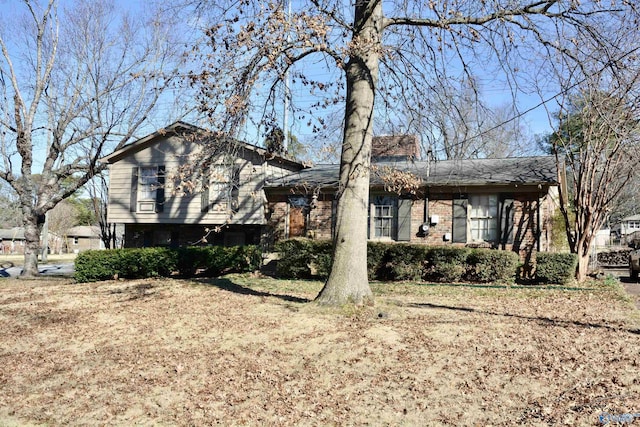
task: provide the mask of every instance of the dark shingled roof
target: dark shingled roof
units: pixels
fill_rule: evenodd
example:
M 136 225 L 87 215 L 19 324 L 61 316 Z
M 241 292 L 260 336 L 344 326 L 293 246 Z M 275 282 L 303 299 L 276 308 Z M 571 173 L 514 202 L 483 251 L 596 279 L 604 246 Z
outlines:
M 468 186 L 517 184 L 524 185 L 536 185 L 541 184 L 552 185 L 558 183 L 557 171 L 554 157 L 547 156 L 528 157 L 497 159 L 472 159 L 468 160 L 422 161 L 378 162 L 374 164 L 381 168 L 387 166 L 405 172 L 410 172 L 421 178 L 423 185 L 454 186 Z M 335 164 L 328 165 L 324 164 L 311 167 L 285 176 L 270 180 L 265 185 L 269 188 L 284 188 L 303 185 L 308 186 L 333 187 L 337 186 L 339 171 L 339 165 Z M 381 181 L 372 173 L 371 185 L 382 185 Z

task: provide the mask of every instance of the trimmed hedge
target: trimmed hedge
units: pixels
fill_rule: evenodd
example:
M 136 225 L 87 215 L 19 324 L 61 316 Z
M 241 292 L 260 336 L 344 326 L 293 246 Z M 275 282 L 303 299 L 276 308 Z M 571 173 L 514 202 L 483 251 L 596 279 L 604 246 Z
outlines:
M 452 282 L 481 282 L 514 281 L 519 261 L 518 255 L 512 252 L 484 249 L 473 249 L 454 247 L 433 247 L 422 245 L 395 243 L 369 242 L 367 258 L 369 280 L 394 281 L 406 280 L 413 281 Z M 280 253 L 277 271 L 279 277 L 292 279 L 325 278 L 329 275 L 332 245 L 330 241 L 298 238 L 276 242 L 276 251 Z M 311 269 L 315 266 L 315 272 Z
M 477 249 L 470 252 L 467 258 L 467 262 L 469 266 L 466 277 L 467 280 L 475 282 L 484 283 L 507 280 L 512 281 L 516 276 L 516 272 L 520 263 L 519 257 L 515 252 L 511 252 L 492 250 L 481 250 Z
M 276 274 L 280 277 L 302 279 L 308 279 L 314 277 L 328 277 L 331 267 L 332 242 L 327 240 L 313 240 L 301 238 L 292 238 L 294 239 L 282 240 L 275 243 L 275 251 L 281 254 L 277 264 Z
M 176 249 L 178 258 L 177 261 L 177 271 L 182 276 L 191 277 L 199 270 L 204 270 L 204 275 L 209 276 L 218 276 L 225 273 L 234 272 L 250 272 L 259 269 L 261 262 L 261 250 L 256 246 L 251 245 L 249 246 L 239 246 L 227 247 L 219 246 L 197 247 L 187 247 Z
M 536 269 L 535 273 L 536 281 L 540 283 L 561 284 L 567 284 L 574 279 L 578 261 L 577 255 L 573 253 L 554 253 L 540 252 L 536 254 Z
M 79 282 L 89 282 L 113 279 L 114 277 L 131 279 L 155 277 L 167 277 L 175 273 L 188 278 L 200 270 L 204 270 L 205 275 L 215 276 L 228 272 L 250 272 L 259 268 L 261 261 L 261 252 L 257 246 L 213 247 L 191 247 L 175 249 L 165 248 L 135 248 L 104 250 L 92 250 L 79 253 L 75 261 L 75 279 Z

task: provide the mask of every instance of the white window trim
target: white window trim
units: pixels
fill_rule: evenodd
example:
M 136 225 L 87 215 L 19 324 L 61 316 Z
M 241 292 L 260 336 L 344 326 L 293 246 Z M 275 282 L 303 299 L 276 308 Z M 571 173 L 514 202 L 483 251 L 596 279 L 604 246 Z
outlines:
M 497 243 L 499 238 L 499 214 L 500 204 L 499 195 L 494 193 L 480 193 L 478 194 L 469 194 L 468 198 L 467 215 L 467 241 L 471 243 L 478 243 L 482 242 L 491 243 Z M 494 236 L 490 236 L 488 239 L 474 238 L 474 230 L 480 230 L 480 228 L 474 228 L 474 222 L 479 220 L 484 220 L 489 221 L 489 227 L 485 229 L 490 232 L 493 228 Z M 483 206 L 488 207 L 487 211 L 491 211 L 491 198 L 495 199 L 494 212 L 490 212 L 486 215 L 482 215 L 474 216 L 474 201 L 478 202 L 479 198 L 486 198 L 488 203 Z
M 398 213 L 398 198 L 390 195 L 373 195 L 370 196 L 368 224 L 369 230 L 369 240 L 380 241 L 397 241 Z M 391 219 L 390 231 L 389 236 L 376 236 L 376 219 L 378 218 L 376 215 L 376 208 L 380 207 L 390 207 L 391 211 L 391 216 L 383 216 L 383 218 Z M 376 204 L 377 199 L 382 200 L 386 202 L 390 200 L 391 204 L 384 203 Z

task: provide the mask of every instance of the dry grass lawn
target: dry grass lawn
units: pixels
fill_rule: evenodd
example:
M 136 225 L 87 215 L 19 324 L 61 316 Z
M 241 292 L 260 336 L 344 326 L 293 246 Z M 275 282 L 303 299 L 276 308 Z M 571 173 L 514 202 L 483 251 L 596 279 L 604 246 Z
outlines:
M 359 310 L 329 310 L 307 303 L 320 291 L 320 282 L 290 282 L 250 276 L 232 276 L 210 281 L 150 280 L 74 284 L 63 280 L 0 280 L 0 425 L 407 425 L 598 425 L 602 416 L 623 421 L 640 413 L 640 317 L 618 284 L 597 284 L 580 289 L 524 288 L 373 284 L 377 306 Z

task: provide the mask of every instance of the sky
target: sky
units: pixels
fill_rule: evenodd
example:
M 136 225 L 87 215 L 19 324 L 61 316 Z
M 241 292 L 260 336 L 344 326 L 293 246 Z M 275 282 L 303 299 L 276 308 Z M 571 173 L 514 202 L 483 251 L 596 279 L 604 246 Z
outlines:
M 521 117 L 524 123 L 529 129 L 531 136 L 549 133 L 550 127 L 547 113 L 543 106 L 538 106 L 540 98 L 534 95 L 521 95 L 518 99 L 518 107 L 520 112 L 528 111 Z M 176 109 L 174 101 L 176 95 L 185 93 L 179 90 L 167 92 L 160 102 L 156 116 L 152 118 L 147 126 L 143 127 L 136 136 L 141 137 L 153 132 L 162 126 L 167 125 L 178 119 L 188 120 L 195 119 L 194 115 L 182 117 L 180 108 Z M 491 105 L 499 106 L 510 100 L 511 93 L 508 87 L 502 82 L 495 80 L 492 75 L 478 76 L 481 82 L 482 92 Z M 311 139 L 314 135 L 313 131 L 308 125 L 308 119 L 301 119 L 295 114 L 289 113 L 289 123 L 291 132 L 303 141 Z M 332 79 L 343 78 L 341 74 L 335 71 L 329 72 L 323 66 L 315 66 L 312 61 L 307 63 L 309 67 L 306 71 L 311 78 L 320 80 L 326 78 Z M 292 83 L 292 90 L 295 98 L 294 102 L 303 107 L 312 103 L 316 100 L 308 95 L 308 91 Z M 146 6 L 147 2 L 136 0 L 115 0 L 116 7 L 136 13 Z M 14 12 L 17 0 L 0 0 L 0 19 L 9 20 Z M 248 127 L 245 134 L 254 144 L 262 139 L 255 128 Z M 340 109 L 344 107 L 339 104 L 337 112 L 331 111 L 334 115 L 340 116 Z M 72 2 L 64 0 L 60 4 L 66 5 Z M 187 108 L 190 104 L 186 101 L 182 105 Z M 297 2 L 294 0 L 294 9 Z M 190 40 L 185 40 L 186 44 Z

